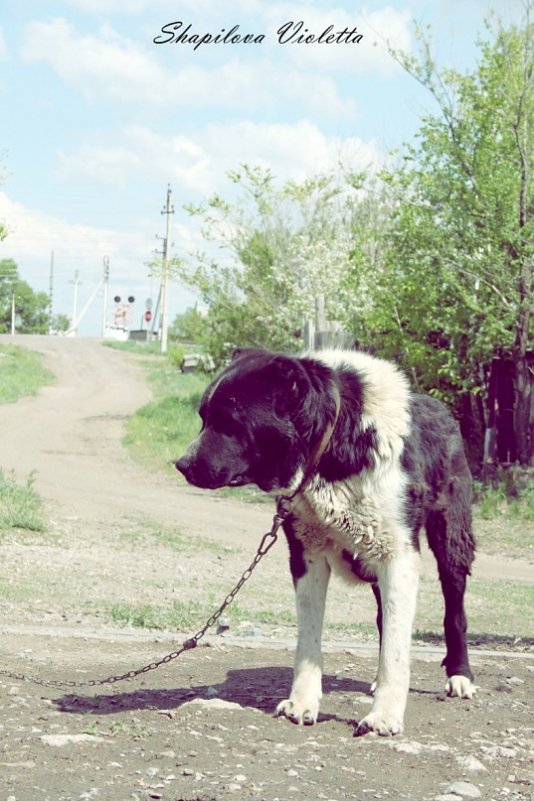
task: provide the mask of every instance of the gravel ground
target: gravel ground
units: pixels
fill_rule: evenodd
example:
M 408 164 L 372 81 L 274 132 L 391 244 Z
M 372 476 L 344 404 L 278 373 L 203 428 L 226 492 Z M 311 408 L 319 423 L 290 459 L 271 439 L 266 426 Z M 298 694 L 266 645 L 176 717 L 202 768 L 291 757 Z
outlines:
M 0 675 L 0 765 L 4 783 L 2 799 L 13 801 L 72 801 L 76 799 L 198 801 L 235 797 L 261 800 L 379 798 L 457 801 L 461 798 L 532 799 L 533 730 L 530 703 L 534 663 L 531 653 L 495 654 L 487 650 L 472 656 L 480 689 L 471 702 L 445 698 L 437 649 L 418 649 L 414 656 L 405 734 L 394 738 L 352 737 L 356 721 L 365 713 L 371 700 L 368 692 L 377 660 L 372 648 L 346 644 L 330 650 L 325 657 L 324 699 L 321 717 L 316 727 L 299 727 L 271 715 L 277 701 L 284 697 L 291 680 L 292 649 L 262 644 L 256 647 L 214 636 L 208 644 L 139 679 L 103 687 L 60 690 L 15 681 Z M 2 636 L 8 667 L 50 676 L 50 664 L 62 663 L 62 677 L 77 681 L 131 668 L 172 651 L 177 646 L 167 637 L 136 633 L 55 631 L 43 636 L 20 631 Z

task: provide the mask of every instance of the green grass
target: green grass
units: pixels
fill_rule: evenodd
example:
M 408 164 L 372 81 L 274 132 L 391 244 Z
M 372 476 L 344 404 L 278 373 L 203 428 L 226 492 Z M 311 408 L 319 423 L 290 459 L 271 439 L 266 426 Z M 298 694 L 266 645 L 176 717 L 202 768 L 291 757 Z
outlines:
M 476 507 L 479 517 L 485 520 L 494 520 L 502 518 L 513 521 L 521 521 L 534 522 L 534 479 L 530 478 L 519 490 L 511 483 L 507 484 L 504 480 L 489 486 L 485 486 L 476 481 L 474 487 L 475 493 Z
M 493 644 L 511 646 L 517 644 L 534 645 L 534 629 L 526 611 L 534 606 L 534 586 L 526 583 L 477 579 L 471 579 L 466 597 L 470 643 L 489 647 Z M 221 590 L 216 598 L 213 593 L 208 601 L 198 602 L 187 597 L 197 592 L 195 587 L 184 588 L 181 601 L 175 601 L 169 606 L 117 604 L 108 609 L 109 618 L 117 624 L 150 629 L 175 629 L 184 633 L 200 629 L 223 601 L 225 591 Z M 247 622 L 266 627 L 266 634 L 272 628 L 290 628 L 296 635 L 296 615 L 292 596 L 288 592 L 287 605 L 281 608 L 279 603 L 266 601 L 259 586 L 254 589 L 251 584 L 246 593 L 229 606 L 222 615 L 230 620 L 230 633 L 239 633 L 239 624 Z M 376 637 L 375 615 L 376 611 L 374 600 L 363 586 L 350 592 L 351 603 L 341 609 L 335 617 L 327 613 L 325 620 L 325 637 L 368 639 Z M 443 601 L 438 581 L 432 580 L 422 581 L 413 640 L 443 644 Z M 213 634 L 216 629 L 216 624 L 208 633 Z
M 34 488 L 34 477 L 33 473 L 29 475 L 24 485 L 19 484 L 12 473 L 6 476 L 0 469 L 0 532 L 16 528 L 39 532 L 45 531 L 42 512 L 42 499 Z
M 207 618 L 211 613 L 196 601 L 181 602 L 175 600 L 170 607 L 165 608 L 147 604 L 138 607 L 128 604 L 114 604 L 109 611 L 109 615 L 112 621 L 121 625 L 139 628 L 149 628 L 156 629 L 175 628 L 184 631 L 201 624 L 204 613 Z
M 222 596 L 218 599 L 213 599 L 211 603 L 202 603 L 194 601 L 175 601 L 169 606 L 165 607 L 146 604 L 139 606 L 128 604 L 115 604 L 109 610 L 109 616 L 112 621 L 120 625 L 141 628 L 164 629 L 173 628 L 183 632 L 201 628 L 207 620 L 214 612 L 223 600 Z M 293 609 L 280 612 L 275 612 L 271 610 L 256 610 L 243 607 L 234 601 L 224 612 L 222 616 L 230 619 L 232 630 L 238 624 L 246 622 L 270 625 L 296 625 L 296 617 Z M 213 634 L 216 629 L 216 623 L 209 632 Z
M 232 554 L 242 553 L 244 549 L 237 547 L 233 547 L 223 543 L 201 537 L 190 536 L 184 537 L 175 532 L 162 529 L 156 529 L 152 532 L 152 536 L 162 544 L 172 549 L 181 553 L 188 552 L 199 552 L 204 553 L 208 552 L 215 553 L 222 556 Z
M 145 342 L 132 341 L 128 340 L 126 341 L 104 340 L 102 344 L 106 347 L 126 352 L 143 355 L 157 356 L 161 355 L 161 345 L 159 341 Z
M 154 393 L 154 400 L 137 411 L 128 421 L 123 442 L 140 462 L 151 469 L 163 468 L 177 458 L 200 430 L 200 419 L 197 411 L 200 400 L 209 380 L 205 375 L 194 373 L 183 374 L 174 368 L 161 365 L 150 370 L 149 377 Z
M 180 350 L 186 353 L 195 353 L 202 352 L 202 347 L 188 343 L 182 343 L 178 344 L 172 343 L 169 344 L 167 357 L 161 353 L 161 343 L 156 340 L 149 342 L 104 340 L 103 345 L 110 348 L 141 355 L 161 356 L 162 360 L 169 358 L 172 362 L 175 351 Z
M 35 395 L 42 386 L 52 382 L 53 374 L 42 366 L 43 355 L 25 348 L 12 345 L 0 345 L 0 403 L 11 403 L 26 395 Z

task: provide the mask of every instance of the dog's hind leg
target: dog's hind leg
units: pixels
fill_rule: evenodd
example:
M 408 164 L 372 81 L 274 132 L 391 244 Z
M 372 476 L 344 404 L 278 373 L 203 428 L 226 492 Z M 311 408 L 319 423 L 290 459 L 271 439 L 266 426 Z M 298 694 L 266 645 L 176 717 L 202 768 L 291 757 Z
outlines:
M 322 693 L 322 663 L 321 644 L 326 594 L 330 573 L 330 568 L 325 558 L 319 554 L 308 555 L 304 551 L 297 560 L 292 552 L 291 567 L 295 584 L 298 630 L 298 637 L 292 689 L 289 698 L 278 704 L 275 712 L 277 716 L 283 715 L 294 723 L 312 725 L 317 721 Z
M 429 545 L 436 558 L 445 604 L 444 627 L 446 647 L 446 655 L 442 663 L 446 670 L 448 679 L 446 687 L 448 695 L 471 698 L 475 691 L 473 676 L 469 664 L 466 635 L 467 625 L 464 603 L 467 575 L 469 575 L 475 552 L 475 542 L 471 527 L 470 500 L 468 490 L 453 479 L 449 488 L 449 502 L 446 508 L 430 512 L 427 519 L 426 528 Z

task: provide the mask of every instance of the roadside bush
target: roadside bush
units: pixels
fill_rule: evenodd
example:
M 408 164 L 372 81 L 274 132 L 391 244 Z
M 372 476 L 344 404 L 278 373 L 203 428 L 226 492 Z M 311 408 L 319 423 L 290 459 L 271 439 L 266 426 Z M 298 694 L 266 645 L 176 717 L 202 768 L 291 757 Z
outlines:
M 186 354 L 185 353 L 185 348 L 180 345 L 175 344 L 170 347 L 167 354 L 167 358 L 169 363 L 173 368 L 180 369 Z

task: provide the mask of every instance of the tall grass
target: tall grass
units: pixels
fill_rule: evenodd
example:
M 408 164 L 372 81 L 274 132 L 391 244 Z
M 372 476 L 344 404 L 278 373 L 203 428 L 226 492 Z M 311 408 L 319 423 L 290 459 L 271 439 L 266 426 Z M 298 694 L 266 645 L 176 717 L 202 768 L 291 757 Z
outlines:
M 481 518 L 485 520 L 491 520 L 506 519 L 512 521 L 534 522 L 534 480 L 531 480 L 528 484 L 517 492 L 515 497 L 511 497 L 504 483 L 485 487 L 478 484 L 475 487 L 476 508 Z
M 11 529 L 17 528 L 40 532 L 45 530 L 42 513 L 42 499 L 34 488 L 34 473 L 29 475 L 24 485 L 19 484 L 12 473 L 6 476 L 0 468 L 0 532 Z
M 0 345 L 0 403 L 7 403 L 14 402 L 24 395 L 35 395 L 41 386 L 51 382 L 53 375 L 50 371 L 43 367 L 43 354 L 13 345 Z

